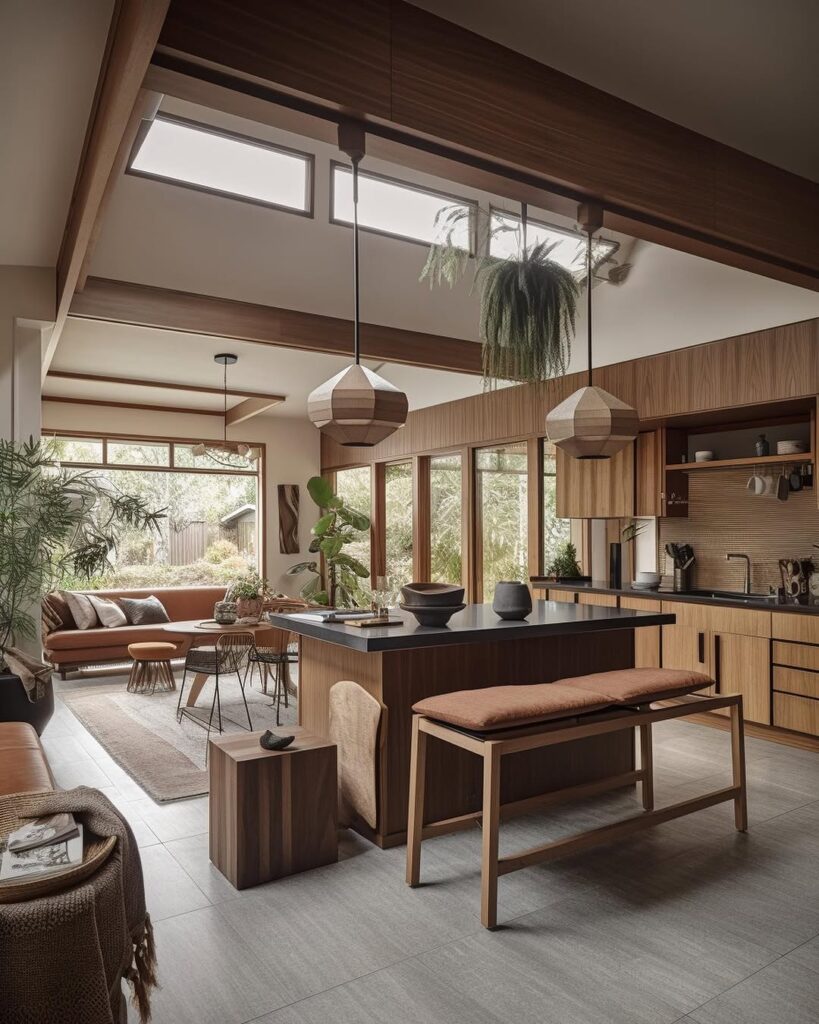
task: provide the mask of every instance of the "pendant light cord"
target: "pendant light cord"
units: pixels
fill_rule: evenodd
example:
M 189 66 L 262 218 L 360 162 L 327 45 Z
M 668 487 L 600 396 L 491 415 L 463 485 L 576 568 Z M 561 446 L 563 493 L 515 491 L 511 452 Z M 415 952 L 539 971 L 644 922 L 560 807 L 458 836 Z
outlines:
M 353 264 L 354 310 L 354 361 L 357 366 L 360 362 L 360 309 L 359 286 L 359 234 L 358 211 L 358 174 L 360 157 L 356 156 L 352 158 L 353 215 L 353 241 L 354 245 Z
M 528 207 L 526 203 L 522 201 L 521 206 L 522 243 L 522 255 L 525 259 L 527 246 L 527 231 Z
M 588 351 L 588 386 L 592 387 L 592 272 L 592 230 L 590 227 L 588 233 L 587 256 L 587 329 Z
M 227 360 L 223 364 L 223 429 L 224 441 L 227 442 L 227 373 Z

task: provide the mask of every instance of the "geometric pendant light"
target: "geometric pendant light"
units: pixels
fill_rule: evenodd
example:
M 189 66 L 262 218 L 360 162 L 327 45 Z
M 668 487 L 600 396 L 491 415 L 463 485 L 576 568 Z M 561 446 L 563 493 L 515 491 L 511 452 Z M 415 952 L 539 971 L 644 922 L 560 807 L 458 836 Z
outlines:
M 408 410 L 407 396 L 379 375 L 360 364 L 359 247 L 358 200 L 358 166 L 364 154 L 364 130 L 360 124 L 342 122 L 339 126 L 339 148 L 348 155 L 352 163 L 353 215 L 354 353 L 355 362 L 315 389 L 308 397 L 308 416 L 315 426 L 343 446 L 372 447 L 405 424 Z
M 588 233 L 587 260 L 588 385 L 579 389 L 550 411 L 546 418 L 547 439 L 575 459 L 608 459 L 636 438 L 639 430 L 639 417 L 635 410 L 607 391 L 592 384 L 592 239 L 594 230 L 600 225 L 589 220 L 586 226 Z

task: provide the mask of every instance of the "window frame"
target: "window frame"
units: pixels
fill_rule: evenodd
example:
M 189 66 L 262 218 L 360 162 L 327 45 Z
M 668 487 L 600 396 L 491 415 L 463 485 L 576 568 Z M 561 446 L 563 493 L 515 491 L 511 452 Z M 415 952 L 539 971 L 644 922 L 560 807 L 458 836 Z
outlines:
M 176 186 L 198 192 L 312 219 L 315 215 L 315 154 L 218 127 L 173 114 L 159 112 L 151 119 L 142 121 L 127 160 L 125 173 L 133 176 Z M 305 209 L 301 210 L 282 204 L 245 195 L 135 168 L 132 164 L 137 157 L 153 123 L 157 120 L 177 124 L 212 135 L 251 145 L 258 148 L 301 158 L 305 164 Z
M 359 179 L 364 178 L 385 182 L 416 192 L 449 200 L 460 205 L 468 207 L 470 213 L 469 230 L 469 243 L 468 256 L 475 257 L 476 247 L 478 201 L 469 199 L 440 190 L 420 185 L 390 175 L 359 169 Z M 352 174 L 352 166 L 337 159 L 331 159 L 329 181 L 329 223 L 352 230 L 353 222 L 337 218 L 335 211 L 335 174 L 337 168 Z M 428 249 L 432 243 L 416 238 L 383 229 L 365 226 L 359 223 L 359 230 L 384 237 L 419 245 Z
M 561 226 L 527 216 L 527 225 L 532 225 L 562 234 L 566 236 L 576 238 L 585 244 L 587 239 L 583 233 Z M 489 209 L 489 216 L 490 232 L 486 243 L 487 247 L 486 255 L 491 256 L 492 233 L 491 235 L 492 220 L 495 214 L 516 219 L 520 224 L 521 214 L 490 204 Z M 593 241 L 604 242 L 614 247 L 609 254 L 593 264 L 592 271 L 596 271 L 606 259 L 618 252 L 621 246 L 620 242 L 607 237 L 598 237 Z M 585 265 L 582 270 L 585 274 Z

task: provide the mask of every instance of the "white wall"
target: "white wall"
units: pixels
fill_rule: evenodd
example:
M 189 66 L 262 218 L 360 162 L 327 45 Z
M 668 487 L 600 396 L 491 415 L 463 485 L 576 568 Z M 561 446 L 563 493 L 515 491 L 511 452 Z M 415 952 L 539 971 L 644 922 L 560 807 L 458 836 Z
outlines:
M 50 268 L 0 265 L 0 438 L 22 440 L 39 434 L 40 409 L 42 332 L 47 329 L 55 314 L 56 287 L 54 270 Z
M 320 471 L 320 434 L 307 419 L 277 419 L 272 416 L 257 416 L 229 431 L 228 438 L 250 442 L 263 442 L 266 446 L 264 512 L 267 546 L 265 573 L 274 589 L 294 594 L 306 579 L 292 579 L 284 575 L 288 567 L 305 557 L 310 538 L 310 528 L 316 517 L 316 511 L 306 489 L 307 480 Z M 219 417 L 88 406 L 45 401 L 43 405 L 43 432 L 80 430 L 192 439 L 221 438 L 222 422 Z M 300 486 L 300 517 L 299 532 L 301 555 L 284 555 L 279 552 L 277 485 L 294 483 Z

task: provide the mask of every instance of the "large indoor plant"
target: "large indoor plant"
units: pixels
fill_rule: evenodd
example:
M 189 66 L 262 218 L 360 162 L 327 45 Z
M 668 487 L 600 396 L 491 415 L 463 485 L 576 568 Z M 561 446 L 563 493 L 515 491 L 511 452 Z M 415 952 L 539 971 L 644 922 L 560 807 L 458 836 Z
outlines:
M 556 245 L 543 242 L 529 245 L 526 207 L 523 203 L 520 222 L 514 227 L 502 216 L 493 221 L 479 207 L 476 211 L 461 205 L 442 208 L 436 218 L 437 239 L 431 246 L 421 276 L 433 285 L 445 282 L 452 286 L 467 270 L 473 258 L 463 244 L 464 229 L 471 216 L 477 216 L 473 286 L 480 296 L 480 330 L 482 343 L 484 381 L 489 386 L 508 380 L 535 382 L 564 374 L 568 365 L 575 325 L 579 280 L 571 271 L 549 257 Z M 512 259 L 491 255 L 491 240 L 500 233 L 514 234 L 516 252 Z
M 152 511 L 144 500 L 119 492 L 108 481 L 89 470 L 74 470 L 58 465 L 49 441 L 32 441 L 21 443 L 0 439 L 0 720 L 5 720 L 10 689 L 20 690 L 20 677 L 8 671 L 7 655 L 16 660 L 21 654 L 16 645 L 33 643 L 38 639 L 41 598 L 67 576 L 88 578 L 104 570 L 117 546 L 119 529 L 126 526 L 157 530 L 165 510 Z
M 300 562 L 289 569 L 287 574 L 295 576 L 309 571 L 311 578 L 301 589 L 301 596 L 316 603 L 339 607 L 357 607 L 367 598 L 361 587 L 361 581 L 369 577 L 370 569 L 343 549 L 359 540 L 370 527 L 370 516 L 349 506 L 342 498 L 335 494 L 324 477 L 316 476 L 308 480 L 307 491 L 322 513 L 312 528 L 313 537 L 309 547 L 309 552 L 323 556 L 324 572 L 317 560 Z

